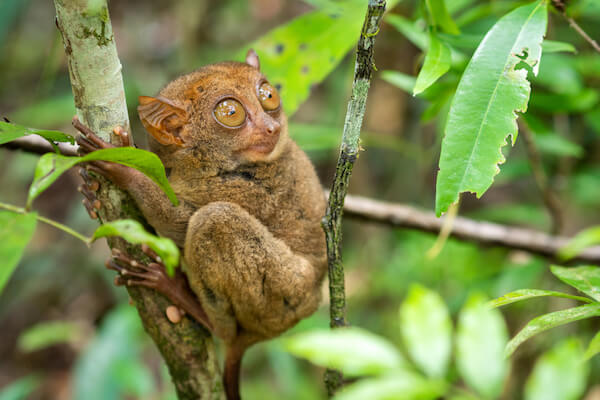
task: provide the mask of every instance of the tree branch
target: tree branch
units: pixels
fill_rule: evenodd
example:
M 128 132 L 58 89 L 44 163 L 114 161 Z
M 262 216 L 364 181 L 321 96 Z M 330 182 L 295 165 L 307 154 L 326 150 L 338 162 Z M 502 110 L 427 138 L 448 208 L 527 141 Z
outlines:
M 499 224 L 481 221 L 476 221 L 468 218 L 456 216 L 450 236 L 459 239 L 490 245 L 495 245 L 522 250 L 556 259 L 558 251 L 571 239 L 563 236 L 553 236 L 542 232 L 524 228 L 511 227 Z M 348 216 L 363 220 L 377 222 L 393 227 L 415 229 L 428 232 L 437 233 L 441 230 L 445 217 L 437 218 L 433 212 L 423 211 L 408 205 L 378 201 L 364 197 L 348 195 L 345 200 L 344 213 Z M 594 246 L 583 251 L 574 260 L 596 264 L 600 264 L 600 246 Z
M 458 239 L 480 243 L 486 245 L 494 245 L 522 250 L 548 257 L 552 259 L 556 259 L 558 251 L 569 241 L 569 237 L 549 235 L 545 233 L 531 229 L 514 227 L 483 221 L 477 221 L 463 217 L 456 217 L 450 236 Z M 437 218 L 433 212 L 425 211 L 405 204 L 384 202 L 364 197 L 352 195 L 346 195 L 343 210 L 346 216 L 357 219 L 379 223 L 394 227 L 413 229 L 434 233 L 438 233 L 442 228 L 445 217 Z M 28 143 L 24 144 L 20 139 L 7 143 L 3 147 L 42 154 L 53 151 L 52 147 L 43 139 L 39 138 L 33 146 Z M 600 264 L 600 245 L 587 249 L 573 260 Z M 65 155 L 76 155 L 76 145 L 69 148 Z M 329 190 L 324 192 L 329 196 Z M 33 135 L 26 137 L 33 139 Z
M 129 132 L 129 123 L 121 73 L 121 66 L 117 53 L 108 11 L 106 0 L 54 0 L 57 13 L 56 23 L 63 37 L 76 108 L 79 119 L 105 140 L 118 143 L 119 138 L 111 133 L 114 127 L 121 126 Z M 137 308 L 145 328 L 156 344 L 168 365 L 179 399 L 219 399 L 223 397 L 220 373 L 210 333 L 188 318 L 175 325 L 168 321 L 164 312 L 168 304 L 167 300 L 156 292 L 145 288 L 127 288 Z M 107 181 L 97 177 L 102 186 L 96 195 L 103 205 L 99 213 L 101 221 L 125 218 L 143 219 L 132 199 Z M 119 238 L 108 242 L 111 247 L 117 247 L 137 257 L 141 257 L 140 247 L 132 247 Z
M 577 24 L 575 20 L 567 15 L 566 11 L 567 1 L 565 0 L 552 0 L 552 3 L 556 10 L 560 12 L 564 18 L 568 21 L 570 26 L 585 40 L 598 52 L 600 52 L 600 45 L 593 39 Z
M 358 157 L 360 133 L 374 64 L 374 45 L 386 4 L 386 0 L 369 0 L 368 7 L 358 43 L 352 92 L 347 111 L 342 138 L 341 147 L 327 210 L 323 223 L 327 244 L 330 302 L 330 324 L 332 328 L 346 326 L 345 305 L 344 271 L 341 256 L 341 235 L 342 211 L 353 166 Z M 338 371 L 327 370 L 325 378 L 328 393 L 331 397 L 342 384 L 342 374 Z

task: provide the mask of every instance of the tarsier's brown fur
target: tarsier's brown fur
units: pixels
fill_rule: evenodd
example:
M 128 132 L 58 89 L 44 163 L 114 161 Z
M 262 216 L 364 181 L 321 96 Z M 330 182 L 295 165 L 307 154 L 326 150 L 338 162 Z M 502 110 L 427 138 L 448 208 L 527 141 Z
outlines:
M 162 191 L 149 179 L 135 170 L 111 164 L 105 175 L 131 194 L 149 223 L 159 234 L 171 238 L 183 251 L 183 268 L 190 286 L 206 314 L 213 333 L 224 341 L 227 351 L 224 380 L 228 399 L 240 398 L 237 383 L 242 352 L 251 344 L 277 336 L 316 310 L 320 299 L 320 288 L 326 268 L 326 252 L 324 234 L 319 224 L 325 210 L 325 201 L 317 176 L 308 158 L 288 136 L 286 116 L 281 109 L 268 112 L 263 109 L 257 95 L 257 88 L 265 79 L 259 70 L 256 54 L 250 51 L 246 63 L 228 62 L 210 65 L 176 79 L 161 90 L 157 98 L 141 97 L 140 117 L 149 133 L 150 149 L 160 157 L 169 174 L 169 181 L 180 202 L 179 206 L 173 206 Z M 246 122 L 239 128 L 227 128 L 213 117 L 214 106 L 224 98 L 235 98 L 245 107 Z M 269 151 L 251 150 L 256 143 L 268 146 Z

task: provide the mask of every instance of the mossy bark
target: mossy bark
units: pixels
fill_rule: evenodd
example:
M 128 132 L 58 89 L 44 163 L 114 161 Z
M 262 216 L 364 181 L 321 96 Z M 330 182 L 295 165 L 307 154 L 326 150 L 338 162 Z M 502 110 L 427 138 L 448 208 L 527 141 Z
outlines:
M 342 228 L 342 217 L 344 202 L 353 166 L 358 157 L 360 148 L 359 141 L 361 128 L 365 110 L 366 102 L 374 65 L 374 42 L 380 28 L 380 22 L 385 11 L 386 0 L 369 0 L 368 7 L 357 48 L 357 54 L 352 92 L 347 111 L 344 127 L 341 147 L 324 223 L 327 245 L 330 300 L 330 324 L 332 328 L 339 328 L 347 325 L 345 313 L 346 302 L 345 297 L 344 271 L 341 254 Z M 330 397 L 342 386 L 343 378 L 339 371 L 327 370 L 325 378 L 328 393 Z
M 54 0 L 57 14 L 56 23 L 63 37 L 78 118 L 105 140 L 117 143 L 119 139 L 111 132 L 114 127 L 121 126 L 130 131 L 120 64 L 110 21 L 106 0 Z M 213 342 L 210 333 L 189 318 L 176 325 L 171 324 L 166 318 L 164 311 L 169 304 L 167 300 L 153 290 L 142 288 L 127 288 L 137 308 L 145 328 L 156 344 L 167 364 L 178 394 L 179 399 L 224 399 L 221 377 Z M 103 206 L 99 213 L 100 221 L 106 221 L 124 218 L 133 218 L 145 223 L 135 204 L 129 196 L 105 180 L 99 179 L 102 183 L 97 195 Z M 140 250 L 119 239 L 109 240 L 109 245 L 128 252 L 136 257 L 142 257 Z

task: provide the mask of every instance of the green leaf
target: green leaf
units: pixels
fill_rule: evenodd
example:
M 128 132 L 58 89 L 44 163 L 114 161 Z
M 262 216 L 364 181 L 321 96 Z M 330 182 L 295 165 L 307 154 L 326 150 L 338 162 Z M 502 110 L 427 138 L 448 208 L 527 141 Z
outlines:
M 403 90 L 408 93 L 412 93 L 416 83 L 416 79 L 412 76 L 396 71 L 386 70 L 381 72 L 381 78 L 387 82 Z
M 173 277 L 174 270 L 179 264 L 180 254 L 179 250 L 173 241 L 169 238 L 159 237 L 149 233 L 145 230 L 141 224 L 134 220 L 126 219 L 107 222 L 97 228 L 92 237 L 92 241 L 102 237 L 119 236 L 131 243 L 136 244 L 146 244 L 160 256 L 165 265 L 168 275 Z
M 381 377 L 362 379 L 358 382 L 347 386 L 334 396 L 333 400 L 394 400 L 407 399 L 424 400 L 441 398 L 447 390 L 447 385 L 442 381 L 430 381 L 412 372 L 404 371 L 385 375 Z
M 594 266 L 583 266 L 567 268 L 554 265 L 551 268 L 552 273 L 562 281 L 567 284 L 586 294 L 600 303 L 600 267 Z
M 32 327 L 27 329 L 19 338 L 18 343 L 18 347 L 21 351 L 28 352 L 36 351 L 60 343 L 70 343 L 80 340 L 83 336 L 82 325 L 73 322 L 63 321 L 50 321 L 36 324 Z
M 52 184 L 65 171 L 79 163 L 98 160 L 109 161 L 117 163 L 134 168 L 143 173 L 155 182 L 165 193 L 169 199 L 174 205 L 178 204 L 177 199 L 166 177 L 165 169 L 157 155 L 151 152 L 131 147 L 119 147 L 107 149 L 97 150 L 82 157 L 69 157 L 57 154 L 49 153 L 42 156 L 39 160 L 35 170 L 34 179 L 30 187 L 27 203 L 27 208 L 31 207 L 33 200 Z
M 412 95 L 416 95 L 422 92 L 434 83 L 450 69 L 451 59 L 451 52 L 449 47 L 439 40 L 432 31 L 429 36 L 429 49 L 425 57 L 423 66 L 417 78 Z
M 546 53 L 565 52 L 576 53 L 575 47 L 571 44 L 566 42 L 554 41 L 545 39 L 542 45 L 542 52 Z
M 0 294 L 19 262 L 26 247 L 33 235 L 36 225 L 36 213 L 19 214 L 8 211 L 0 211 L 0 260 L 2 260 L 0 267 Z
M 30 396 L 37 388 L 40 384 L 41 380 L 38 376 L 34 375 L 29 375 L 18 380 L 4 387 L 0 391 L 0 400 L 25 400 L 31 398 Z
M 426 0 L 425 3 L 432 20 L 434 26 L 438 26 L 447 33 L 456 35 L 460 34 L 460 31 L 456 24 L 452 19 L 446 8 L 445 0 Z
M 385 21 L 394 27 L 408 39 L 412 43 L 417 47 L 422 50 L 426 50 L 427 46 L 427 34 L 423 30 L 423 28 L 418 26 L 417 24 L 402 16 L 394 14 L 386 15 Z
M 419 285 L 413 284 L 400 308 L 400 329 L 405 346 L 410 356 L 421 369 L 430 377 L 443 377 L 446 373 L 450 357 L 451 347 L 452 323 L 446 306 L 439 294 Z
M 405 367 L 405 362 L 395 347 L 386 340 L 367 331 L 357 328 L 340 328 L 335 330 L 319 331 L 313 331 L 300 334 L 284 339 L 284 346 L 286 350 L 298 357 L 304 358 L 318 365 L 341 370 L 345 374 L 350 376 L 371 375 L 379 375 L 392 370 L 397 370 Z
M 313 87 L 322 81 L 339 63 L 343 58 L 357 43 L 364 18 L 367 3 L 361 0 L 348 0 L 341 2 L 333 2 L 329 5 L 301 16 L 284 25 L 278 27 L 244 48 L 238 57 L 243 59 L 247 50 L 252 47 L 260 57 L 261 71 L 279 91 L 283 100 L 283 107 L 289 117 L 295 113 L 300 104 L 308 98 Z M 387 8 L 391 9 L 399 0 L 388 2 Z
M 533 319 L 507 344 L 505 351 L 507 357 L 513 353 L 519 345 L 533 336 L 552 328 L 583 319 L 600 316 L 600 304 L 589 304 L 564 310 L 549 313 Z
M 563 260 L 567 260 L 572 258 L 576 256 L 589 247 L 595 245 L 600 244 L 600 226 L 594 226 L 586 229 L 580 232 L 568 242 L 565 246 L 560 249 L 559 253 L 559 257 Z
M 588 303 L 592 303 L 592 300 L 584 297 L 576 296 L 560 292 L 534 289 L 522 289 L 503 295 L 503 296 L 493 300 L 487 304 L 491 307 L 498 307 L 533 298 L 550 296 L 555 297 L 572 299 Z
M 73 144 L 75 139 L 71 136 L 58 131 L 36 129 L 2 121 L 0 121 L 0 145 L 1 145 L 24 136 L 36 134 L 52 142 L 68 142 Z
M 507 329 L 501 314 L 497 309 L 492 309 L 487 306 L 485 297 L 479 293 L 470 296 L 459 315 L 456 339 L 456 354 L 457 366 L 460 374 L 468 385 L 486 398 L 495 398 L 501 393 L 504 381 L 508 372 L 508 363 L 503 357 L 503 350 L 508 339 Z
M 576 339 L 567 339 L 546 352 L 537 360 L 532 372 L 528 378 L 524 389 L 525 400 L 576 400 L 582 398 L 586 389 L 586 383 L 589 372 L 589 365 L 582 362 L 582 352 L 580 342 Z
M 593 338 L 590 342 L 586 351 L 585 350 L 584 359 L 588 360 L 596 355 L 600 353 L 600 330 Z
M 471 191 L 479 197 L 491 186 L 494 177 L 499 171 L 498 164 L 505 161 L 501 149 L 510 134 L 514 142 L 517 134 L 516 111 L 526 111 L 531 86 L 527 80 L 527 68 L 537 73 L 541 51 L 541 44 L 547 22 L 547 1 L 540 1 L 516 9 L 500 19 L 487 34 L 475 52 L 462 77 L 453 100 L 447 121 L 440 159 L 436 190 L 436 213 L 439 217 L 451 204 L 457 202 L 460 192 Z

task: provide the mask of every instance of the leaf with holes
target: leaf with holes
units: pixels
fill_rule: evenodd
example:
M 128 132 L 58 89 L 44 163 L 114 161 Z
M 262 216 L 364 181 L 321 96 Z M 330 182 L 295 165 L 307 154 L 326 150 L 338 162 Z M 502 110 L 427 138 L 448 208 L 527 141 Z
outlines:
M 347 0 L 325 4 L 322 8 L 303 15 L 282 26 L 278 27 L 244 48 L 237 58 L 242 60 L 248 48 L 253 48 L 260 57 L 261 70 L 269 80 L 280 92 L 284 109 L 289 117 L 295 112 L 303 101 L 307 99 L 315 85 L 319 84 L 340 62 L 343 58 L 357 43 L 365 14 L 366 2 L 362 0 Z M 387 1 L 387 9 L 391 9 L 399 0 Z
M 131 243 L 136 244 L 146 244 L 160 256 L 165 266 L 169 276 L 173 276 L 174 270 L 179 264 L 180 254 L 179 250 L 175 244 L 171 239 L 156 236 L 147 232 L 139 222 L 127 219 L 125 220 L 118 220 L 105 223 L 96 229 L 92 237 L 92 241 L 102 237 L 119 236 Z
M 2 260 L 0 267 L 0 294 L 19 262 L 26 247 L 33 235 L 36 225 L 36 213 L 19 214 L 8 211 L 0 211 L 0 260 Z
M 541 52 L 541 46 L 547 23 L 547 2 L 543 0 L 516 9 L 500 19 L 486 35 L 471 59 L 460 81 L 450 109 L 443 140 L 436 186 L 436 213 L 439 217 L 452 204 L 458 201 L 459 194 L 466 191 L 474 192 L 479 198 L 491 185 L 495 176 L 499 171 L 498 164 L 505 161 L 501 149 L 506 143 L 507 136 L 511 134 L 513 145 L 517 135 L 516 111 L 526 112 L 530 91 L 530 84 L 527 79 L 528 69 L 537 74 Z
M 143 173 L 155 182 L 165 193 L 169 199 L 174 205 L 178 204 L 177 199 L 166 177 L 165 170 L 163 165 L 157 155 L 151 152 L 131 147 L 120 147 L 116 148 L 97 150 L 82 157 L 69 157 L 57 154 L 49 153 L 42 156 L 39 160 L 34 173 L 34 179 L 30 187 L 27 202 L 27 208 L 30 208 L 34 199 L 44 191 L 66 171 L 79 163 L 98 160 L 115 162 L 138 170 Z
M 51 142 L 68 142 L 73 144 L 75 139 L 71 136 L 59 131 L 35 129 L 11 123 L 0 121 L 0 145 L 4 144 L 21 137 L 36 134 Z

